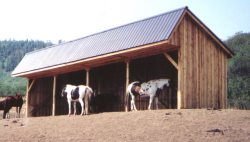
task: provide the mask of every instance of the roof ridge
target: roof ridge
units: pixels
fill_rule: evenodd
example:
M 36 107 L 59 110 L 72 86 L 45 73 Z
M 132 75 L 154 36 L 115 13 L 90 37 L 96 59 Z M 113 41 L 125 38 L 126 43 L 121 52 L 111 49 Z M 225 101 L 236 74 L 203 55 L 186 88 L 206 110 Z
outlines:
M 63 43 L 57 44 L 43 48 L 36 50 L 26 53 L 27 55 L 33 53 L 48 49 L 56 46 L 66 44 L 77 41 L 83 39 L 97 35 L 110 31 L 121 28 L 122 27 L 123 27 L 137 23 L 152 19 L 157 17 L 172 13 L 177 11 L 182 10 L 188 9 L 188 7 L 186 6 L 184 7 L 183 7 L 176 9 L 172 10 L 162 13 L 152 16 L 139 20 L 132 22 L 122 25 L 115 27 L 99 32 L 88 35 L 83 37 L 68 41 Z
M 140 22 L 155 18 L 163 15 L 172 13 L 178 11 L 182 9 L 186 9 L 188 7 L 186 6 L 184 7 L 183 7 L 176 9 L 166 12 L 152 16 L 145 18 L 144 18 L 140 20 L 135 21 L 125 24 L 115 27 L 99 32 L 95 33 L 79 38 L 77 38 L 77 39 L 66 42 L 64 43 L 67 43 L 75 41 L 89 37 L 103 33 L 116 29 L 130 25 Z M 64 44 L 63 42 L 62 44 Z

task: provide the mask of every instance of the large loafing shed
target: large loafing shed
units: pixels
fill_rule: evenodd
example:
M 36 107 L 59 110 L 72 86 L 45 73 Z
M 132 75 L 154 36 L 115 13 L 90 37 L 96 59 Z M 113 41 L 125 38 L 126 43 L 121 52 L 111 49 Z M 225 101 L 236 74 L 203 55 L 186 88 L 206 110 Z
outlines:
M 27 116 L 35 116 L 62 115 L 67 114 L 67 105 L 66 99 L 60 96 L 62 87 L 66 84 L 75 84 L 73 85 L 85 84 L 90 86 L 100 98 L 98 109 L 101 111 L 128 111 L 129 105 L 128 97 L 125 92 L 126 88 L 130 82 L 138 80 L 142 82 L 147 81 L 152 79 L 167 78 L 171 79 L 171 86 L 160 94 L 161 108 L 226 108 L 227 104 L 227 59 L 233 56 L 232 51 L 206 26 L 186 7 L 178 9 L 152 17 L 78 39 L 31 52 L 26 54 L 12 73 L 13 77 L 24 77 L 28 79 L 27 90 L 26 94 L 27 100 Z M 149 100 L 137 97 L 136 102 L 137 107 L 141 110 L 146 109 Z

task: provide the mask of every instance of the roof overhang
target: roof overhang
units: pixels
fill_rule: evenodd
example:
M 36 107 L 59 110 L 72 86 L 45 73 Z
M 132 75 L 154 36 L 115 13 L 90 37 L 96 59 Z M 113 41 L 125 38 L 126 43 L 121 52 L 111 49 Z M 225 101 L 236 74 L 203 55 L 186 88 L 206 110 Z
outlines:
M 30 71 L 18 73 L 16 74 L 12 74 L 13 77 L 37 78 L 56 75 L 75 71 L 82 70 L 86 70 L 92 68 L 109 64 L 114 63 L 140 58 L 152 55 L 161 54 L 161 53 L 176 50 L 180 47 L 170 44 L 168 40 L 158 42 L 149 44 L 136 47 L 124 50 L 106 54 L 89 58 L 76 61 L 72 62 L 65 63 L 48 67 L 38 69 Z

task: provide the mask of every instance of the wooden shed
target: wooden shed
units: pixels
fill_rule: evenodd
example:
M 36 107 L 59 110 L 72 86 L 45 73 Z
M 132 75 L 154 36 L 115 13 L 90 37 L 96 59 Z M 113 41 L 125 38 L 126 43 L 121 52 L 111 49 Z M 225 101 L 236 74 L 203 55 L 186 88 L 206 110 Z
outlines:
M 137 80 L 143 82 L 153 79 L 164 78 L 169 78 L 171 81 L 171 87 L 162 92 L 160 99 L 163 105 L 160 108 L 226 108 L 227 104 L 227 66 L 228 58 L 232 57 L 233 53 L 219 38 L 186 7 L 165 13 L 118 27 L 78 39 L 31 52 L 26 54 L 12 73 L 13 77 L 24 77 L 28 79 L 27 90 L 27 116 L 58 115 L 67 114 L 67 110 L 66 99 L 60 97 L 61 90 L 64 85 L 68 83 L 77 85 L 84 84 L 91 86 L 99 96 L 102 103 L 97 107 L 101 111 L 128 111 L 129 107 L 128 98 L 125 94 L 126 88 L 130 82 Z M 146 109 L 149 100 L 137 97 L 136 105 L 141 110 Z

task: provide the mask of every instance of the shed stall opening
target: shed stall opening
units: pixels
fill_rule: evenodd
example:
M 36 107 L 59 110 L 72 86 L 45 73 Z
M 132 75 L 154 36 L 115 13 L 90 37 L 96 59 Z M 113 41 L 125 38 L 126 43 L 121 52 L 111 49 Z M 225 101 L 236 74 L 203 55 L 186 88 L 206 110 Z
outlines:
M 13 77 L 26 77 L 29 81 L 27 88 L 27 117 L 32 109 L 38 104 L 36 115 L 57 115 L 66 114 L 66 108 L 62 106 L 66 102 L 59 97 L 61 87 L 67 83 L 71 83 L 76 85 L 83 84 L 89 85 L 94 89 L 101 100 L 110 97 L 110 101 L 102 101 L 106 103 L 96 105 L 96 109 L 101 112 L 104 111 L 128 111 L 129 105 L 128 96 L 125 95 L 126 88 L 130 82 L 138 80 L 142 82 L 147 81 L 152 79 L 167 78 L 171 80 L 171 87 L 168 89 L 164 89 L 160 98 L 161 108 L 226 108 L 227 104 L 227 59 L 233 56 L 233 52 L 200 20 L 186 7 L 184 7 L 115 28 L 88 36 L 28 53 L 24 57 L 12 73 Z M 141 109 L 146 109 L 148 101 L 137 96 L 136 106 Z

